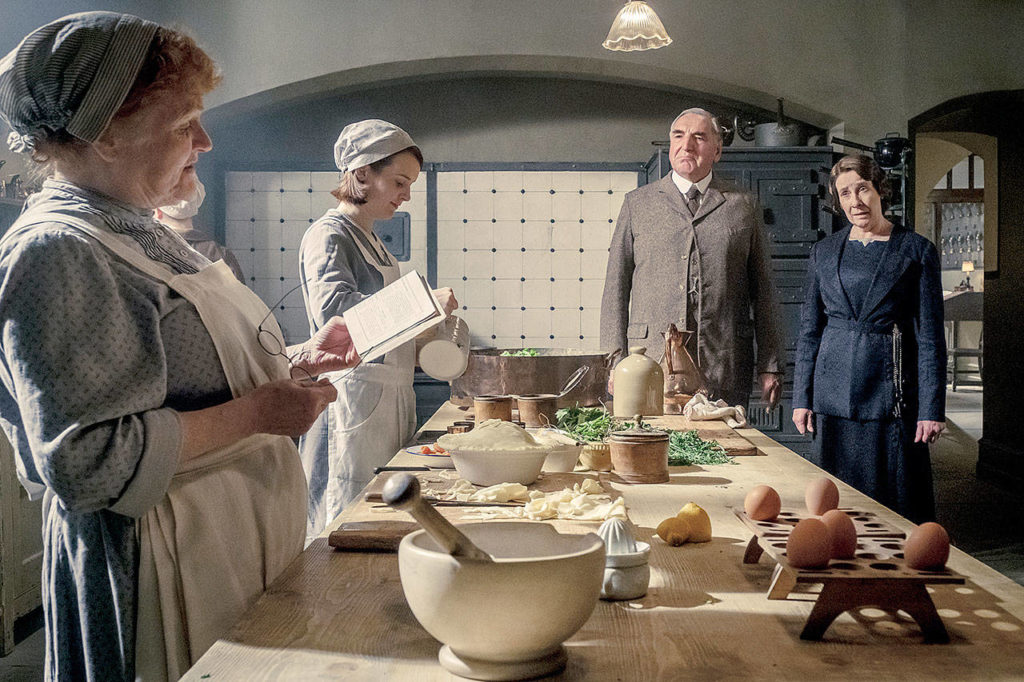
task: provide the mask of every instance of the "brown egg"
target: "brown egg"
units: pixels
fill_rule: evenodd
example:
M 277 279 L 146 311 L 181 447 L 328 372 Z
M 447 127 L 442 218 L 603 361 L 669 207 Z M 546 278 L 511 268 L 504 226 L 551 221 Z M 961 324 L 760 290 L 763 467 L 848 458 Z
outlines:
M 910 568 L 917 570 L 942 570 L 949 556 L 950 546 L 948 532 L 940 525 L 933 522 L 927 522 L 915 529 L 906 541 L 904 547 L 904 554 L 906 565 Z
M 807 518 L 798 522 L 791 532 L 786 544 L 786 550 L 789 563 L 794 567 L 813 569 L 823 568 L 827 566 L 831 556 L 831 540 L 828 528 L 821 520 L 814 518 Z
M 777 492 L 768 485 L 758 485 L 745 496 L 744 509 L 749 518 L 760 521 L 767 521 L 774 520 L 778 515 L 781 509 L 781 499 Z
M 839 559 L 850 559 L 854 558 L 857 546 L 857 535 L 855 525 L 846 512 L 833 508 L 822 515 L 821 520 L 828 529 L 830 536 L 831 557 Z
M 824 477 L 820 477 L 810 482 L 807 486 L 805 492 L 805 501 L 808 511 L 812 514 L 819 516 L 832 509 L 836 509 L 839 504 L 839 492 L 837 487 L 831 479 Z

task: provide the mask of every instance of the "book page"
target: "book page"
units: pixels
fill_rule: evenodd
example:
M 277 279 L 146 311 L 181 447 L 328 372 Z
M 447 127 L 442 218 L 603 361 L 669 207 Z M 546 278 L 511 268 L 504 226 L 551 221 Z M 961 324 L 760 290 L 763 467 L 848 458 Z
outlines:
M 380 291 L 357 304 L 343 314 L 356 349 L 363 361 L 369 361 L 400 345 L 430 327 L 443 321 L 445 315 L 422 276 L 415 269 Z

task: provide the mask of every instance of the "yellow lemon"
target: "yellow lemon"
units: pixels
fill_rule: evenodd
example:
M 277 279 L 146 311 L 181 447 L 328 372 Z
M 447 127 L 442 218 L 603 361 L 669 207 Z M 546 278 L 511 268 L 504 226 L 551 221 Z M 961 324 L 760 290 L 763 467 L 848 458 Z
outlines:
M 688 522 L 684 519 L 677 517 L 669 517 L 661 522 L 658 526 L 656 532 L 658 536 L 668 544 L 674 546 L 678 546 L 686 542 L 690 534 L 690 530 Z
M 706 511 L 691 501 L 683 507 L 677 515 L 678 518 L 686 520 L 689 526 L 690 530 L 688 541 L 693 542 L 709 542 L 712 538 L 712 531 L 710 519 Z

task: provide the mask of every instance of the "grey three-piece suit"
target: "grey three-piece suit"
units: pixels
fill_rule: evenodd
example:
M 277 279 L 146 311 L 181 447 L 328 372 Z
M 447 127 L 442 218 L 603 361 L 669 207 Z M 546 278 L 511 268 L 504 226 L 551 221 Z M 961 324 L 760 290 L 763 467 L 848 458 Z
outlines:
M 626 194 L 611 244 L 601 311 L 601 347 L 607 350 L 644 345 L 652 358 L 660 359 L 664 348 L 663 334 L 671 323 L 696 333 L 696 360 L 705 375 L 712 398 L 723 398 L 730 404 L 746 404 L 753 383 L 755 336 L 758 345 L 756 372 L 782 372 L 784 367 L 762 215 L 753 195 L 714 175 L 695 217 L 690 214 L 685 198 L 669 176 Z

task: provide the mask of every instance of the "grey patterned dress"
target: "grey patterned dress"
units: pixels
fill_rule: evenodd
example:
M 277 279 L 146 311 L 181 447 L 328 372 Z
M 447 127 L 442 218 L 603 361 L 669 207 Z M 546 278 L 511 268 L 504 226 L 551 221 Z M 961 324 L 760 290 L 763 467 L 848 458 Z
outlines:
M 162 283 L 142 274 L 83 233 L 52 219 L 4 240 L 0 249 L 0 423 L 15 449 L 19 477 L 43 487 L 43 596 L 47 644 L 46 679 L 77 680 L 133 680 L 138 559 L 137 520 L 162 499 L 178 466 L 181 432 L 176 410 L 196 410 L 224 402 L 232 396 L 213 343 L 193 306 Z M 150 214 L 65 182 L 47 181 L 10 232 L 48 211 L 75 216 L 116 234 L 133 248 L 181 273 L 193 273 L 210 263 L 170 230 L 154 221 Z

